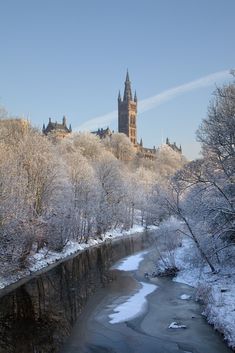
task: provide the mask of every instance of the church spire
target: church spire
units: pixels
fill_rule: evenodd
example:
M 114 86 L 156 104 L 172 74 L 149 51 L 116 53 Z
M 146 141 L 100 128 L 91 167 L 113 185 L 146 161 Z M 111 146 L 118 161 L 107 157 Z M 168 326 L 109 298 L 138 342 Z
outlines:
M 119 89 L 118 100 L 119 101 L 121 101 L 121 94 Z
M 132 100 L 131 82 L 130 82 L 128 69 L 127 71 L 125 85 L 124 95 L 123 100 L 125 101 Z
M 134 101 L 137 102 L 137 94 L 135 90 Z
M 122 98 L 120 94 L 118 100 L 118 132 L 126 134 L 129 138 L 131 142 L 134 146 L 137 146 L 137 128 L 136 124 L 137 114 L 137 98 L 136 94 L 135 97 L 136 101 L 133 101 L 131 87 L 131 83 L 129 78 L 129 74 L 128 69 L 126 75 L 124 94 Z

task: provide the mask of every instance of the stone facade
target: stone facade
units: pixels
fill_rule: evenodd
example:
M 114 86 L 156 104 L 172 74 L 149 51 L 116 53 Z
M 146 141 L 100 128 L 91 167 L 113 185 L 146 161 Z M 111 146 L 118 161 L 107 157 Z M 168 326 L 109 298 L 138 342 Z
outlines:
M 118 132 L 123 133 L 128 137 L 135 148 L 139 156 L 144 158 L 153 160 L 155 158 L 157 151 L 154 145 L 153 148 L 144 148 L 142 138 L 138 144 L 137 137 L 137 96 L 135 91 L 134 100 L 132 94 L 131 83 L 128 71 L 127 71 L 125 83 L 124 93 L 122 98 L 120 91 L 118 97 Z M 46 135 L 56 139 L 61 138 L 68 136 L 72 131 L 71 124 L 68 129 L 66 122 L 66 118 L 64 115 L 62 123 L 52 122 L 50 118 L 47 127 L 43 124 L 42 132 Z M 100 128 L 96 131 L 94 131 L 91 133 L 97 135 L 101 139 L 112 136 L 112 131 L 107 127 L 106 129 Z M 182 148 L 177 146 L 175 142 L 171 144 L 168 138 L 166 140 L 166 144 L 174 150 L 175 152 L 182 153 Z
M 166 139 L 166 145 L 167 145 L 172 148 L 175 152 L 182 153 L 182 148 L 180 144 L 179 148 L 176 144 L 176 142 L 172 143 L 170 143 L 170 141 L 168 137 Z
M 137 146 L 137 120 L 136 122 L 137 116 L 137 96 L 135 92 L 134 101 L 132 97 L 131 83 L 129 79 L 129 75 L 127 70 L 123 100 L 119 91 L 118 102 L 118 131 L 119 133 L 123 133 L 127 135 L 134 146 Z
M 65 115 L 62 120 L 62 123 L 52 122 L 50 117 L 49 120 L 47 127 L 46 128 L 44 123 L 43 126 L 42 132 L 46 135 L 58 138 L 63 138 L 65 137 L 72 132 L 71 123 L 68 129 L 66 119 Z
M 13 130 L 14 130 L 22 134 L 22 136 L 26 134 L 28 131 L 30 127 L 30 123 L 27 119 L 21 118 L 14 118 L 12 119 L 0 119 L 0 127 L 4 127 L 4 126 L 11 129 L 13 134 Z
M 133 101 L 132 95 L 131 84 L 128 71 L 126 76 L 124 93 L 123 100 L 119 91 L 118 100 L 118 132 L 126 134 L 129 138 L 132 143 L 136 148 L 139 155 L 147 159 L 153 160 L 156 155 L 156 150 L 155 146 L 152 148 L 144 148 L 142 138 L 138 144 L 137 140 L 137 96 L 135 91 L 134 99 Z M 167 137 L 166 144 L 174 150 L 175 152 L 182 153 L 181 145 L 179 148 L 174 141 L 172 145 Z
M 138 149 L 138 155 L 147 159 L 153 160 L 155 158 L 156 152 L 157 151 L 154 145 L 153 149 L 149 148 L 146 148 L 142 146 L 139 143 L 137 147 Z
M 119 91 L 118 100 L 118 132 L 126 134 L 129 138 L 131 142 L 137 150 L 138 154 L 143 157 L 149 159 L 154 159 L 156 152 L 155 146 L 153 149 L 144 147 L 142 139 L 139 144 L 137 141 L 137 98 L 136 91 L 133 99 L 131 87 L 131 82 L 129 78 L 129 74 L 127 70 L 127 74 L 126 76 L 124 93 L 123 100 Z

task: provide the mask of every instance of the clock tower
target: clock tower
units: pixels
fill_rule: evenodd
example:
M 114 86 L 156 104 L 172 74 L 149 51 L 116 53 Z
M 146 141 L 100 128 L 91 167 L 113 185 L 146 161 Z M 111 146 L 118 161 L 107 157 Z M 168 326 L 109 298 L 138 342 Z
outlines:
M 118 102 L 118 132 L 126 134 L 129 138 L 133 145 L 137 146 L 137 128 L 136 124 L 137 114 L 137 96 L 135 92 L 134 99 L 134 101 L 132 97 L 131 83 L 129 79 L 129 75 L 128 71 L 127 71 L 125 83 L 125 86 L 123 98 L 122 100 L 121 95 L 119 91 Z

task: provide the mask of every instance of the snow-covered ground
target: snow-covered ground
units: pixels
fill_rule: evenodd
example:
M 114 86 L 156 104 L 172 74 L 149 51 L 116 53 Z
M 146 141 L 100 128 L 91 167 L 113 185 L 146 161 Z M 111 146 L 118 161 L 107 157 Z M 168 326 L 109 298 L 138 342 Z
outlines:
M 102 239 L 98 238 L 93 238 L 89 239 L 88 243 L 78 243 L 73 241 L 69 241 L 64 248 L 62 252 L 57 252 L 49 251 L 46 247 L 40 250 L 40 251 L 29 258 L 29 266 L 27 269 L 20 271 L 13 275 L 6 277 L 0 277 L 0 290 L 11 284 L 16 282 L 21 279 L 25 277 L 50 265 L 71 255 L 92 246 L 94 246 L 111 239 L 136 233 L 144 232 L 145 228 L 137 224 L 127 231 L 124 231 L 120 229 L 116 229 L 108 232 L 102 236 Z M 147 229 L 154 229 L 154 225 L 153 227 Z
M 192 245 L 191 239 L 183 239 L 183 245 L 176 250 L 176 265 L 180 270 L 178 274 L 174 280 L 178 282 L 184 283 L 197 288 L 197 297 L 201 299 L 205 304 L 205 308 L 203 314 L 206 316 L 209 323 L 214 325 L 215 329 L 224 334 L 224 337 L 230 347 L 235 348 L 235 271 L 233 267 L 226 266 L 216 274 L 212 274 L 208 266 L 200 267 L 195 267 L 195 264 L 190 264 L 190 261 L 185 261 L 185 256 L 190 253 Z

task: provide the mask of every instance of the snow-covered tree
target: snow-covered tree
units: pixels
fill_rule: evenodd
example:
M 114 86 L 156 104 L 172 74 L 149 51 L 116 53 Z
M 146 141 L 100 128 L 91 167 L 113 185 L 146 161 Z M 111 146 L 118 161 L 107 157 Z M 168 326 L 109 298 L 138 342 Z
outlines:
M 184 226 L 181 232 L 191 238 L 195 244 L 195 248 L 201 259 L 207 263 L 212 271 L 224 261 L 226 261 L 226 254 L 230 253 L 234 246 L 235 232 L 235 138 L 235 84 L 231 84 L 215 89 L 214 98 L 209 106 L 208 115 L 203 121 L 197 132 L 198 139 L 202 144 L 202 158 L 191 162 L 184 165 L 182 169 L 177 172 L 171 181 L 163 199 L 163 207 L 165 199 L 165 206 L 171 213 L 179 218 Z
M 176 171 L 182 168 L 182 167 L 186 162 L 186 160 L 184 156 L 180 153 L 175 151 L 169 146 L 165 144 L 166 145 L 162 145 L 157 151 L 156 154 L 155 165 L 158 182 L 162 183 L 166 180 L 168 180 L 174 175 Z
M 97 231 L 98 236 L 111 228 L 116 227 L 119 223 L 121 219 L 122 209 L 124 197 L 125 197 L 121 171 L 120 170 L 120 163 L 111 153 L 107 152 L 101 156 L 99 161 L 95 165 L 95 171 L 99 186 L 100 194 L 99 205 L 99 209 L 96 217 Z
M 128 161 L 132 159 L 136 153 L 133 145 L 130 141 L 130 140 L 125 134 L 121 133 L 114 133 L 110 136 L 107 136 L 103 141 L 103 143 L 107 150 L 108 150 L 113 153 L 116 158 L 123 161 Z
M 68 139 L 71 143 L 72 148 L 77 150 L 79 149 L 82 155 L 87 158 L 91 160 L 95 160 L 99 159 L 99 157 L 104 149 L 99 138 L 94 134 L 87 132 L 83 132 L 85 133 L 73 133 Z
M 214 98 L 209 106 L 208 112 L 208 116 L 202 123 L 197 132 L 198 139 L 202 144 L 203 157 L 210 160 L 214 164 L 214 168 L 221 170 L 226 174 L 228 178 L 234 177 L 235 169 L 235 85 L 233 82 L 232 84 L 226 85 L 221 88 L 217 88 L 214 93 Z

